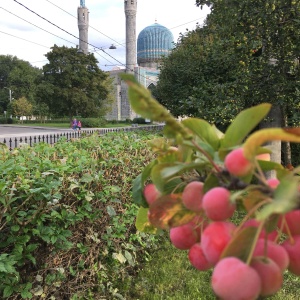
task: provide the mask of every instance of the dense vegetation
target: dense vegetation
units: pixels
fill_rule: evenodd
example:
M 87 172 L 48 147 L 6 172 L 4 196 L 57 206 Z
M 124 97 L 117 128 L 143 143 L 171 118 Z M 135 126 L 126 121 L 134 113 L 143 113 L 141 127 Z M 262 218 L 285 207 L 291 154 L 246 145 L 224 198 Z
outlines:
M 111 298 L 124 292 L 131 277 L 136 275 L 136 266 L 149 257 L 150 250 L 154 251 L 157 237 L 137 232 L 135 228 L 135 218 L 137 207 L 131 203 L 131 186 L 132 180 L 152 157 L 145 145 L 154 135 L 146 132 L 142 134 L 130 133 L 118 133 L 75 139 L 68 143 L 62 139 L 54 147 L 41 143 L 32 148 L 24 146 L 9 153 L 6 147 L 1 147 L 0 206 L 1 211 L 0 268 L 0 289 L 3 298 L 11 296 L 11 299 L 29 298 L 38 299 L 42 297 L 54 299 L 100 299 L 100 296 Z M 117 290 L 122 287 L 122 291 Z

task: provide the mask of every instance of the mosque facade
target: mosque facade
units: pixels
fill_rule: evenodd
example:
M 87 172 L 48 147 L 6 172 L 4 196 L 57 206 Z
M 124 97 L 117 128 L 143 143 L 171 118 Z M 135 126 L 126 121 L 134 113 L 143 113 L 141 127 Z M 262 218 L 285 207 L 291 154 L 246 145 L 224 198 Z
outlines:
M 105 116 L 109 120 L 124 120 L 128 119 L 132 120 L 137 116 L 130 106 L 128 96 L 128 89 L 127 84 L 120 79 L 120 74 L 126 72 L 134 75 L 138 81 L 140 83 L 147 88 L 157 84 L 159 72 L 159 68 L 162 56 L 167 56 L 171 51 L 173 47 L 173 35 L 170 30 L 156 22 L 152 25 L 148 26 L 141 31 L 136 40 L 136 26 L 137 0 L 124 0 L 124 9 L 126 20 L 125 29 L 126 27 L 126 61 L 125 68 L 119 68 L 117 67 L 110 71 L 109 74 L 113 80 L 115 99 L 112 104 L 111 111 Z M 78 15 L 82 17 L 83 13 L 82 8 L 86 9 L 84 1 L 81 0 Z M 87 39 L 81 29 L 82 40 L 85 42 Z M 80 21 L 78 16 L 78 26 Z M 83 21 L 79 24 L 82 25 Z

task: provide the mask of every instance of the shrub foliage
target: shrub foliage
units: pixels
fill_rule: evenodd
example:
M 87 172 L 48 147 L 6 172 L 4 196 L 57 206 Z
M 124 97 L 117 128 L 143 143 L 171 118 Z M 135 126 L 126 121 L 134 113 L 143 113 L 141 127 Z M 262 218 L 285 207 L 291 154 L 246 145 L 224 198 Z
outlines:
M 137 207 L 131 203 L 131 181 L 153 157 L 144 145 L 153 134 L 139 132 L 139 136 L 132 132 L 108 134 L 100 137 L 95 135 L 67 142 L 61 139 L 54 147 L 43 143 L 30 147 L 24 146 L 11 152 L 2 146 L 0 158 L 0 202 L 1 215 L 0 224 L 1 231 L 0 246 L 0 290 L 3 298 L 18 299 L 42 299 L 98 299 L 102 297 L 121 296 L 116 286 L 122 283 L 126 286 L 126 282 L 136 271 L 136 265 L 147 257 L 149 247 L 153 248 L 154 242 L 157 237 L 136 231 L 134 224 Z

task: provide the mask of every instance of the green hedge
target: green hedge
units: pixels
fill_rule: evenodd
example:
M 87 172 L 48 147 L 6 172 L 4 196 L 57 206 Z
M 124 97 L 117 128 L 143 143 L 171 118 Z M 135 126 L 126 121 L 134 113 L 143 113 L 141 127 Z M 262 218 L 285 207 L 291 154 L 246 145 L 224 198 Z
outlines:
M 24 146 L 11 152 L 4 146 L 0 149 L 0 203 L 1 215 L 0 226 L 1 230 L 0 243 L 0 297 L 12 299 L 83 299 L 112 299 L 121 295 L 120 287 L 128 285 L 131 277 L 135 275 L 138 265 L 146 259 L 155 248 L 157 237 L 137 232 L 134 225 L 137 208 L 132 202 L 131 195 L 132 180 L 153 157 L 145 145 L 155 135 L 145 132 L 113 132 L 101 137 L 94 135 L 80 139 L 74 139 L 68 143 L 63 139 L 53 146 L 42 143 L 37 144 L 32 148 Z

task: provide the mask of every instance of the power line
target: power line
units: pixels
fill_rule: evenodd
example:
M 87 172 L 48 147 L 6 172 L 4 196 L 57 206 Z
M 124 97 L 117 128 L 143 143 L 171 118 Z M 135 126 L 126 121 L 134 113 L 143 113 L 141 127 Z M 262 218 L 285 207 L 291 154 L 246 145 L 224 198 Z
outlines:
M 119 45 L 124 47 L 124 45 L 115 40 L 107 35 L 100 31 L 94 27 L 90 25 L 88 26 L 93 29 L 106 37 L 113 41 Z M 75 18 L 76 20 L 77 18 L 77 16 L 72 15 L 72 14 L 55 4 L 48 0 L 44 0 L 50 3 L 54 6 L 63 11 L 69 15 Z
M 50 47 L 39 44 L 35 42 L 30 41 L 20 37 L 18 37 L 14 35 L 4 32 L 0 31 L 0 33 L 2 33 L 13 37 L 16 38 L 23 40 L 27 42 L 32 43 L 45 48 L 50 49 Z
M 127 68 L 126 65 L 125 65 L 112 56 L 108 53 L 102 48 L 100 48 L 85 41 L 81 39 L 69 32 L 62 28 L 50 21 L 40 15 L 34 11 L 30 9 L 26 6 L 16 0 L 12 0 L 17 3 L 29 11 L 46 21 L 52 25 L 63 31 L 68 34 L 76 38 L 77 39 L 86 43 L 94 48 L 96 48 L 103 52 L 107 55 L 109 56 L 119 63 L 125 66 L 125 68 Z M 133 71 L 135 70 L 131 70 L 129 71 Z
M 30 22 L 15 14 L 7 10 L 2 7 L 0 7 L 2 9 L 18 18 L 38 28 L 58 38 L 70 43 L 76 45 L 76 46 L 78 45 L 61 37 L 46 30 Z

